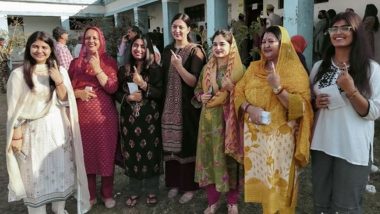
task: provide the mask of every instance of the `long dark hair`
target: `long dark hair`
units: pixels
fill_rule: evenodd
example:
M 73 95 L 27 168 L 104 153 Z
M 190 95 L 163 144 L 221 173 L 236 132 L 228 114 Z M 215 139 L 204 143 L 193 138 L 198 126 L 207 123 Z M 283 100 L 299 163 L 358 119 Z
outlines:
M 36 60 L 33 58 L 30 52 L 32 44 L 38 40 L 42 41 L 48 44 L 51 50 L 50 56 L 48 58 L 46 62 L 48 69 L 52 68 L 54 65 L 54 61 L 56 62 L 59 67 L 59 63 L 56 57 L 54 49 L 54 41 L 46 32 L 40 31 L 35 31 L 28 39 L 26 45 L 24 56 L 23 70 L 24 76 L 25 81 L 29 88 L 32 89 L 34 88 L 34 84 L 32 80 L 33 68 L 33 66 L 37 64 Z M 52 79 L 50 77 L 50 86 L 54 88 L 56 86 L 55 85 Z
M 132 50 L 134 42 L 139 39 L 141 39 L 143 42 L 146 49 L 146 53 L 143 65 L 144 70 L 148 69 L 150 66 L 156 63 L 154 59 L 154 52 L 152 43 L 148 36 L 146 35 L 137 34 L 135 38 L 132 40 L 129 53 L 130 53 L 130 60 L 129 62 L 131 67 L 135 65 L 136 65 L 136 61 L 132 54 Z
M 182 20 L 187 26 L 188 27 L 190 27 L 192 24 L 192 22 L 190 18 L 187 14 L 183 13 L 178 13 L 172 18 L 171 25 L 175 22 L 174 21 L 178 20 Z M 190 34 L 190 31 L 187 35 L 187 40 L 190 42 L 195 42 L 193 41 L 192 41 L 189 34 Z
M 369 83 L 370 71 L 369 72 L 370 64 L 370 54 L 368 45 L 363 25 L 360 18 L 356 13 L 350 12 L 344 12 L 336 15 L 331 24 L 330 27 L 338 21 L 343 20 L 347 22 L 352 28 L 353 39 L 351 44 L 351 48 L 349 60 L 350 65 L 349 74 L 353 77 L 354 82 L 358 89 L 365 97 L 369 98 L 372 93 Z M 322 60 L 323 60 L 318 72 L 314 79 L 314 83 L 315 83 L 322 78 L 324 74 L 328 72 L 331 65 L 331 60 L 335 53 L 335 47 L 331 45 L 331 41 L 328 47 Z
M 368 17 L 373 17 L 375 18 L 375 22 L 373 28 L 374 31 L 377 32 L 379 28 L 379 20 L 377 14 L 378 16 L 378 11 L 377 7 L 373 4 L 367 4 L 365 10 L 365 12 L 364 16 L 363 21 Z

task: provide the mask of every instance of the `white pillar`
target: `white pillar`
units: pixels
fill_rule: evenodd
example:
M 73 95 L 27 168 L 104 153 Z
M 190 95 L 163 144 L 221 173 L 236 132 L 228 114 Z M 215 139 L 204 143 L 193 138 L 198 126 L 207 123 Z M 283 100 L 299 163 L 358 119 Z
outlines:
M 207 10 L 207 19 L 206 17 L 207 23 L 207 39 L 208 39 L 214 34 L 216 30 L 221 29 L 227 29 L 228 25 L 228 0 L 206 0 Z M 212 42 L 208 41 L 207 41 L 209 45 Z
M 8 32 L 9 34 L 7 19 L 7 15 L 5 15 L 1 14 L 0 17 L 0 37 L 2 37 L 6 39 L 8 38 Z
M 290 36 L 297 35 L 297 34 L 302 35 L 305 39 L 307 41 L 308 45 L 304 53 L 305 58 L 309 69 L 311 69 L 312 63 L 313 38 L 313 28 L 314 22 L 313 24 L 314 12 L 314 0 L 294 0 L 292 1 L 284 1 L 284 27 L 286 27 L 288 31 Z
M 164 46 L 168 45 L 171 41 L 172 40 L 171 29 L 171 20 L 179 11 L 179 1 L 177 0 L 162 0 L 162 4 L 163 24 L 163 28 L 164 42 Z
M 120 25 L 119 19 L 119 15 L 120 14 L 116 13 L 114 15 L 114 26 L 117 27 Z
M 64 29 L 68 31 L 70 30 L 69 16 L 62 16 L 60 17 L 61 21 L 61 24 Z

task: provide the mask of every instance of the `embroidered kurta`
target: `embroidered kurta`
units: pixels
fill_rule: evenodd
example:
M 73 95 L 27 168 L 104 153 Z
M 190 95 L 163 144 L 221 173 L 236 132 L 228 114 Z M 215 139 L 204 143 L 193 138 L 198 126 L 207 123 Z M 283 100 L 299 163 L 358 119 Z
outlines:
M 288 34 L 284 28 L 280 27 L 282 36 L 276 70 L 280 76 L 281 84 L 288 93 L 288 108 L 286 109 L 274 93 L 267 80 L 267 73 L 264 68 L 265 64 L 265 58 L 259 61 L 252 62 L 243 77 L 236 86 L 235 91 L 235 98 L 236 110 L 238 110 L 242 103 L 246 101 L 252 105 L 263 109 L 271 113 L 271 121 L 269 125 L 257 125 L 249 122 L 247 113 L 242 114 L 244 122 L 244 161 L 245 181 L 244 185 L 246 202 L 258 202 L 262 203 L 264 213 L 274 213 L 278 211 L 286 213 L 295 213 L 299 167 L 305 166 L 308 162 L 309 158 L 309 140 L 313 114 L 310 102 L 310 92 L 307 74 L 299 60 L 297 55 L 291 44 Z M 297 137 L 294 132 L 296 122 L 300 126 Z
M 182 128 L 183 132 L 181 139 L 180 147 L 179 152 L 165 152 L 164 159 L 165 157 L 165 161 L 171 160 L 175 160 L 181 163 L 189 163 L 195 161 L 196 147 L 198 127 L 199 120 L 200 110 L 194 107 L 191 103 L 191 101 L 194 96 L 194 87 L 188 86 L 181 78 L 181 83 L 182 85 L 180 93 L 182 100 L 181 107 L 183 126 Z M 205 63 L 205 57 L 201 47 L 193 44 L 188 44 L 193 46 L 191 49 L 186 61 L 183 61 L 184 68 L 198 79 L 203 66 Z M 165 100 L 169 90 L 176 90 L 167 88 L 169 79 L 168 80 L 171 54 L 170 49 L 177 53 L 179 53 L 184 50 L 174 48 L 173 43 L 165 48 L 162 56 L 164 77 L 164 84 Z M 175 97 L 169 98 L 174 102 Z M 165 112 L 165 105 L 164 108 L 164 114 Z M 169 105 L 170 107 L 170 100 Z
M 339 108 L 330 109 L 328 108 L 319 109 L 316 114 L 316 122 L 314 125 L 314 131 L 312 140 L 311 149 L 321 151 L 331 156 L 341 158 L 354 165 L 364 166 L 368 166 L 368 160 L 374 158 L 369 156 L 371 150 L 373 153 L 374 129 L 374 122 L 380 115 L 380 86 L 378 83 L 380 80 L 380 66 L 374 61 L 370 60 L 369 73 L 369 84 L 372 92 L 372 96 L 368 98 L 369 105 L 368 114 L 362 117 L 357 113 L 347 96 L 339 88 L 335 82 L 341 72 L 340 68 L 331 60 L 331 65 L 328 70 L 319 81 L 314 83 L 314 79 L 319 71 L 322 60 L 315 63 L 310 76 L 310 80 L 312 84 L 312 94 L 317 95 L 326 87 L 336 87 L 340 94 L 344 102 Z
M 87 174 L 97 174 L 103 176 L 112 176 L 114 171 L 115 154 L 118 135 L 118 117 L 116 107 L 111 94 L 115 93 L 118 87 L 117 74 L 117 68 L 116 61 L 106 56 L 100 58 L 102 71 L 108 76 L 108 81 L 104 87 L 101 86 L 96 76 L 92 76 L 86 73 L 82 66 L 86 68 L 87 65 L 80 65 L 78 58 L 74 59 L 70 66 L 69 73 L 72 83 L 74 89 L 85 89 L 85 87 L 92 87 L 92 91 L 96 94 L 97 98 L 93 98 L 88 101 L 83 101 L 77 98 L 80 128 L 82 136 L 84 155 Z
M 133 82 L 133 77 L 131 73 L 125 76 L 126 70 L 124 66 L 120 67 L 119 72 L 119 76 L 120 86 L 117 93 L 117 100 L 121 103 L 120 116 L 120 128 L 122 144 L 122 153 L 125 159 L 125 174 L 136 179 L 144 179 L 159 175 L 162 171 L 162 151 L 161 132 L 160 109 L 162 90 L 162 69 L 157 65 L 152 65 L 149 69 L 141 72 L 142 77 L 148 84 L 146 91 L 140 89 L 143 97 L 141 102 L 127 101 L 127 96 L 130 95 L 128 84 Z
M 238 164 L 234 159 L 225 154 L 225 125 L 226 121 L 224 116 L 223 105 L 219 105 L 211 108 L 205 107 L 202 108 L 199 125 L 197 149 L 195 176 L 195 180 L 202 188 L 210 184 L 215 184 L 217 192 L 227 192 L 231 189 L 235 189 L 237 186 Z M 221 82 L 226 70 L 225 67 L 217 72 L 217 82 L 219 86 L 221 86 Z M 195 91 L 203 91 L 202 86 L 203 74 L 202 72 Z
M 35 85 L 33 91 L 29 89 L 24 80 L 22 66 L 12 72 L 8 86 L 7 100 L 8 104 L 7 143 L 7 165 L 9 177 L 9 201 L 24 199 L 25 204 L 33 207 L 37 207 L 53 201 L 64 200 L 74 192 L 76 188 L 80 186 L 80 194 L 78 196 L 81 209 L 77 212 L 83 212 L 89 208 L 89 195 L 87 187 L 87 181 L 84 169 L 83 157 L 80 133 L 77 123 L 77 115 L 75 99 L 71 85 L 66 71 L 62 66 L 60 69 L 67 92 L 68 98 L 68 102 L 62 102 L 58 100 L 57 95 L 55 91 L 50 91 L 49 79 L 47 67 L 44 63 L 44 65 L 36 65 L 32 78 Z M 21 153 L 13 153 L 10 145 L 15 125 L 22 122 L 23 143 Z M 69 117 L 66 111 L 70 112 Z
M 218 192 L 228 192 L 229 190 L 238 188 L 239 170 L 239 166 L 238 162 L 242 164 L 242 138 L 240 135 L 240 128 L 234 105 L 234 88 L 228 90 L 223 87 L 222 82 L 224 78 L 229 78 L 234 84 L 240 80 L 244 73 L 244 67 L 241 61 L 235 40 L 233 37 L 229 53 L 227 57 L 227 64 L 218 68 L 218 58 L 212 55 L 202 71 L 195 92 L 196 97 L 200 98 L 203 93 L 211 93 L 212 97 L 206 104 L 202 105 L 199 127 L 196 160 L 195 181 L 203 187 L 214 183 Z

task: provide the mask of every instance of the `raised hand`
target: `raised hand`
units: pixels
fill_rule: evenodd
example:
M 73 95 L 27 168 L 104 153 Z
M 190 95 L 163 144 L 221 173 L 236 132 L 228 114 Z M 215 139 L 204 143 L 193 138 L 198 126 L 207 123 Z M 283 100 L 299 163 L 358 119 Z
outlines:
M 170 50 L 172 55 L 171 56 L 171 64 L 173 64 L 176 69 L 177 67 L 177 69 L 181 67 L 182 65 L 182 57 L 180 55 L 176 54 L 171 50 Z
M 57 64 L 55 60 L 54 61 L 53 68 L 52 66 L 49 70 L 49 75 L 53 81 L 54 81 L 56 85 L 58 85 L 62 83 L 63 83 L 63 81 L 62 76 L 60 72 Z
M 267 63 L 271 63 L 269 65 L 270 70 L 268 72 L 267 80 L 269 84 L 272 88 L 278 88 L 280 85 L 280 77 L 278 73 L 276 72 L 274 63 L 272 61 Z
M 144 81 L 141 75 L 138 71 L 136 67 L 134 66 L 133 65 L 134 70 L 133 75 L 133 82 L 140 86 L 141 87 L 144 83 Z
M 96 54 L 91 55 L 90 60 L 89 58 L 89 63 L 91 67 L 91 69 L 87 71 L 87 73 L 94 76 L 100 72 L 101 72 L 102 68 L 101 70 L 100 63 L 100 58 L 97 50 L 95 53 Z
M 352 77 L 349 73 L 348 71 L 348 67 L 344 62 L 344 66 L 342 70 L 341 68 L 341 72 L 338 77 L 336 82 L 338 86 L 342 89 L 347 93 L 351 93 L 356 90 L 356 88 Z

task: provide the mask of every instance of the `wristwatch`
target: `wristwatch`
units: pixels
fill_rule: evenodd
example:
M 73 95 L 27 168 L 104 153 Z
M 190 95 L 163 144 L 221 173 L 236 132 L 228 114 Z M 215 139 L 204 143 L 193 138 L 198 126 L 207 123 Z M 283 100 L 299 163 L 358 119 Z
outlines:
M 280 84 L 278 87 L 274 88 L 272 88 L 273 93 L 276 95 L 277 95 L 281 93 L 283 88 L 282 87 Z

